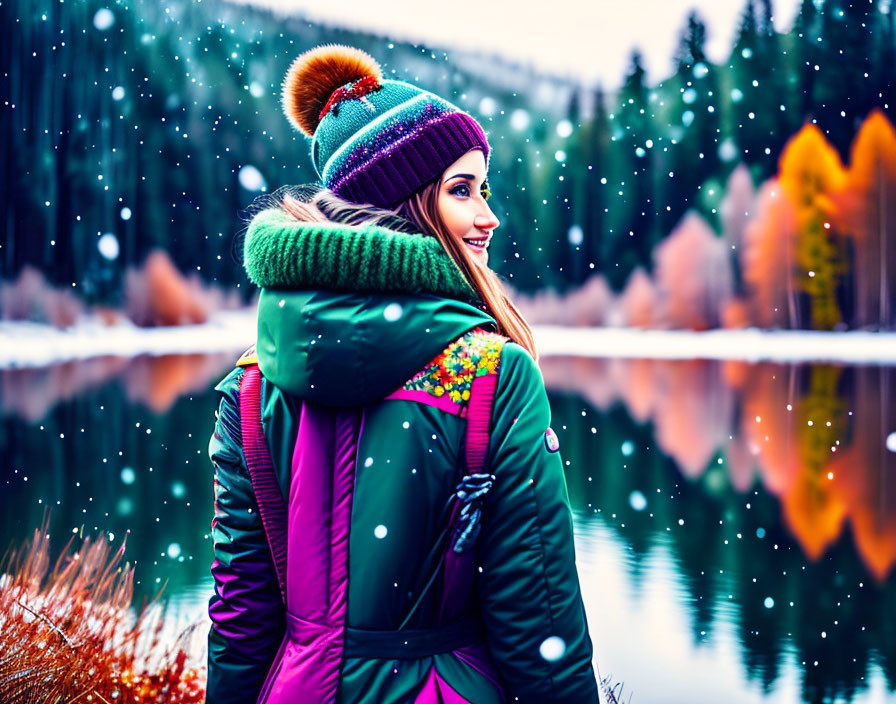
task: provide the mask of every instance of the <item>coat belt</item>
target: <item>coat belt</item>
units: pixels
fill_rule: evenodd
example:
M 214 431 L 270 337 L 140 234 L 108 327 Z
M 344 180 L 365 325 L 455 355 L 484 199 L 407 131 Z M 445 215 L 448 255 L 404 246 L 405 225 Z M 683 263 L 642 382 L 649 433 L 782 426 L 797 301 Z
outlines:
M 367 630 L 348 627 L 344 630 L 344 657 L 382 659 L 417 659 L 450 652 L 483 642 L 484 638 L 480 622 L 476 618 L 452 623 L 429 629 L 409 629 L 398 631 Z
M 377 659 L 417 659 L 454 651 L 466 647 L 484 643 L 484 634 L 480 620 L 472 617 L 428 629 L 374 630 L 346 627 L 343 632 L 343 657 Z M 306 620 L 286 612 L 286 636 L 300 646 L 308 646 L 317 649 L 338 646 L 339 637 L 338 628 Z

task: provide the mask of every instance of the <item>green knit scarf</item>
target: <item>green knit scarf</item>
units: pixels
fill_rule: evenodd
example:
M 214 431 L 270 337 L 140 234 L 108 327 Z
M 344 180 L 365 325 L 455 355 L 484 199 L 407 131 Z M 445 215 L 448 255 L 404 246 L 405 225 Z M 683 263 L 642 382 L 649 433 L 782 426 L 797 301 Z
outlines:
M 253 217 L 245 237 L 244 266 L 250 280 L 260 288 L 321 289 L 340 291 L 427 293 L 478 304 L 478 297 L 455 262 L 434 237 L 416 234 L 406 234 L 378 226 L 354 227 L 336 223 L 309 223 L 297 221 L 277 206 L 261 211 Z

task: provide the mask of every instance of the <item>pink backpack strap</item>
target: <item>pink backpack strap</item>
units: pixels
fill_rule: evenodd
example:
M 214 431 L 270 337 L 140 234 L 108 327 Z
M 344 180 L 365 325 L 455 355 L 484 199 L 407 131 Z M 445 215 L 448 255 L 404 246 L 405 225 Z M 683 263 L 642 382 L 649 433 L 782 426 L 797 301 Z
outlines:
M 415 613 L 441 571 L 441 598 L 439 606 L 440 619 L 443 623 L 454 620 L 466 608 L 474 577 L 473 551 L 469 546 L 479 529 L 463 523 L 463 510 L 459 493 L 464 491 L 468 498 L 478 493 L 480 499 L 487 492 L 493 478 L 486 475 L 486 464 L 491 432 L 491 419 L 499 375 L 501 352 L 509 338 L 500 338 L 495 371 L 474 378 L 471 383 L 469 400 L 466 407 L 466 422 L 463 457 L 464 467 L 463 476 L 451 498 L 452 504 L 448 520 L 425 563 L 429 563 L 430 557 L 440 554 L 434 570 L 397 630 L 403 630 Z M 475 514 L 479 506 L 467 506 L 467 517 L 477 524 L 481 517 Z M 467 549 L 456 550 L 458 535 L 463 533 Z M 471 481 L 471 475 L 478 475 L 480 479 Z
M 484 473 L 491 431 L 491 416 L 500 370 L 501 353 L 509 338 L 495 335 L 497 342 L 495 350 L 497 352 L 494 372 L 474 377 L 471 383 L 467 412 L 467 422 L 465 438 L 465 475 Z
M 237 363 L 245 368 L 240 384 L 240 410 L 243 451 L 277 574 L 280 590 L 285 602 L 287 527 L 287 512 L 266 443 L 261 422 L 261 376 L 253 346 Z M 500 367 L 495 372 L 476 377 L 471 383 L 467 414 L 464 454 L 465 476 L 484 473 L 491 432 L 491 418 Z M 440 612 L 443 618 L 449 618 L 461 608 L 472 585 L 472 551 L 454 552 L 449 544 L 444 556 L 443 588 Z M 459 502 L 454 505 L 448 527 L 452 527 L 458 522 Z M 405 620 L 406 624 L 419 603 L 415 605 Z
M 239 394 L 242 442 L 243 451 L 258 506 L 259 512 L 268 541 L 282 597 L 285 603 L 287 529 L 287 518 L 286 507 L 264 436 L 261 420 L 261 374 L 257 364 L 251 362 L 244 365 Z
M 467 423 L 465 437 L 465 466 L 464 479 L 458 488 L 473 496 L 480 495 L 476 502 L 481 504 L 482 497 L 490 487 L 494 477 L 486 478 L 486 462 L 491 432 L 491 418 L 500 370 L 499 365 L 495 372 L 479 376 L 472 381 L 467 411 Z M 462 514 L 469 512 L 472 516 L 472 522 L 477 524 L 481 518 L 481 508 L 470 506 L 463 508 L 459 499 L 454 505 L 449 522 L 452 535 L 443 558 L 442 595 L 440 606 L 440 618 L 444 621 L 451 621 L 465 608 L 473 586 L 474 573 L 473 550 L 469 548 L 461 549 L 457 537 L 459 532 L 471 533 L 474 541 L 479 531 L 479 526 L 463 525 Z M 478 480 L 467 483 L 471 475 L 478 475 Z M 501 341 L 501 349 L 508 340 Z M 500 365 L 500 352 L 498 358 Z
M 468 404 L 465 448 L 466 474 L 482 473 L 485 467 L 490 435 L 491 412 L 497 387 L 498 373 L 476 377 L 471 383 L 470 398 Z

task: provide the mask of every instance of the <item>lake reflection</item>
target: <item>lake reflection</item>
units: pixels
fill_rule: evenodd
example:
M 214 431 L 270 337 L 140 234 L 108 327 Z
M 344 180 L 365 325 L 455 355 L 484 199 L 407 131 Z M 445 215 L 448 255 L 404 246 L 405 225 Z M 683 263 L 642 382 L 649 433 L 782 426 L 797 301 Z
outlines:
M 560 436 L 573 506 L 579 513 L 580 561 L 588 578 L 589 612 L 599 625 L 594 637 L 603 666 L 652 701 L 760 701 L 763 691 L 774 701 L 808 701 L 885 701 L 896 663 L 896 604 L 893 571 L 896 547 L 896 454 L 886 448 L 896 425 L 893 369 L 876 367 L 790 366 L 699 361 L 594 360 L 552 358 L 542 364 L 551 393 L 555 427 Z M 595 555 L 603 546 L 620 556 L 611 562 Z M 622 599 L 620 590 L 634 590 L 634 597 Z M 643 619 L 644 609 L 653 608 L 654 619 Z M 644 671 L 661 673 L 642 683 Z M 651 597 L 661 580 L 659 600 Z M 685 619 L 676 622 L 675 604 Z M 727 649 L 736 659 L 722 657 Z
M 598 663 L 641 702 L 885 702 L 896 674 L 896 451 L 896 396 L 894 368 L 817 365 L 793 366 L 702 361 L 686 362 L 544 358 L 542 362 L 574 509 L 580 570 Z M 112 532 L 115 543 L 129 530 L 127 556 L 137 563 L 138 590 L 151 594 L 163 584 L 181 611 L 202 615 L 207 600 L 212 477 L 206 451 L 217 399 L 209 387 L 231 367 L 235 354 L 221 357 L 171 357 L 94 361 L 48 369 L 0 372 L 0 462 L 5 490 L 0 542 L 25 539 L 50 505 L 54 540 L 60 545 L 73 530 Z

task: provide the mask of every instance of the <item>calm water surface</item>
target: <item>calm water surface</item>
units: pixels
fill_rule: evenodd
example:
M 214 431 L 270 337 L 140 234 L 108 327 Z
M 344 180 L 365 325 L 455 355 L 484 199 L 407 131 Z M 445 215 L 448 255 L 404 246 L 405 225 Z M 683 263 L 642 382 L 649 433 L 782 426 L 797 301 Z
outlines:
M 542 362 L 574 511 L 580 575 L 599 666 L 639 702 L 896 702 L 896 443 L 896 368 L 547 358 Z M 38 370 L 0 371 L 0 468 L 3 484 L 0 542 L 23 541 L 39 523 L 46 507 L 52 507 L 52 536 L 59 546 L 75 531 L 111 533 L 115 543 L 129 530 L 127 556 L 135 563 L 140 594 L 154 594 L 162 585 L 182 618 L 202 617 L 211 587 L 209 578 L 212 471 L 205 452 L 217 402 L 210 386 L 232 366 L 234 354 L 130 359 L 106 358 Z

